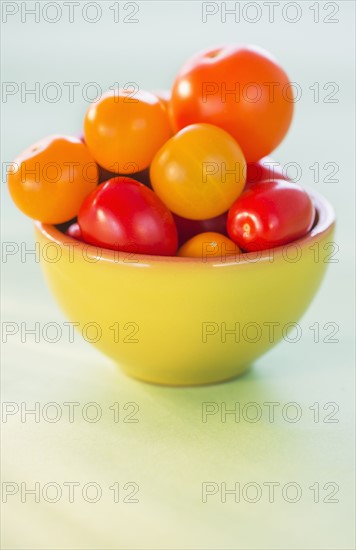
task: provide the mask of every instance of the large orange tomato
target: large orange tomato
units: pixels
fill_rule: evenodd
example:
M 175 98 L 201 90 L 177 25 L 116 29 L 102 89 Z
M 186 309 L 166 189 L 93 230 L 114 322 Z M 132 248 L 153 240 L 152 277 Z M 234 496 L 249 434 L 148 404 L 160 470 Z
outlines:
M 234 137 L 241 147 L 247 162 L 255 162 L 272 152 L 282 140 L 288 130 L 292 119 L 294 98 L 292 86 L 285 72 L 269 53 L 259 48 L 247 46 L 230 45 L 204 51 L 189 59 L 179 73 L 173 85 L 171 103 L 172 116 L 176 128 L 180 129 L 190 124 L 202 122 L 216 125 L 224 129 Z
M 8 175 L 8 185 L 11 196 L 18 208 L 30 217 L 45 223 L 56 224 L 65 222 L 76 216 L 85 197 L 96 187 L 98 180 L 98 167 L 84 143 L 78 138 L 57 135 L 53 135 L 39 141 L 19 155 L 13 162 Z
M 128 90 L 113 90 L 106 93 L 96 102 L 92 104 L 87 111 L 84 122 L 84 135 L 86 144 L 96 160 L 101 166 L 112 172 L 123 174 L 135 173 L 146 169 L 150 164 L 154 155 L 163 144 L 168 140 L 172 133 L 168 112 L 163 102 L 154 94 L 138 90 L 134 95 Z

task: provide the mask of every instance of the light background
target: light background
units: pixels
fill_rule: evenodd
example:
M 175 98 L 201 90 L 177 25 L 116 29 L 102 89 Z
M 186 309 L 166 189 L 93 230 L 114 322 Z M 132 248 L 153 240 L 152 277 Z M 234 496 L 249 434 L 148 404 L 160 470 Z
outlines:
M 268 10 L 263 4 L 261 21 L 235 23 L 231 16 L 222 24 L 220 13 L 202 24 L 200 2 L 138 2 L 138 24 L 113 23 L 112 2 L 101 2 L 102 17 L 95 25 L 84 21 L 79 7 L 72 25 L 64 8 L 61 21 L 52 24 L 29 17 L 24 25 L 17 13 L 2 25 L 2 81 L 28 84 L 29 88 L 37 82 L 80 82 L 73 104 L 65 97 L 55 104 L 29 97 L 23 103 L 19 94 L 2 101 L 2 162 L 12 161 L 16 154 L 41 137 L 53 133 L 78 133 L 87 104 L 79 93 L 86 82 L 98 81 L 104 90 L 113 83 L 135 81 L 144 89 L 168 88 L 183 61 L 198 49 L 230 41 L 255 43 L 271 51 L 302 89 L 292 128 L 274 156 L 283 163 L 294 161 L 302 166 L 302 182 L 322 192 L 335 205 L 338 221 L 336 237 L 338 263 L 331 263 L 319 293 L 300 324 L 303 336 L 297 344 L 284 342 L 256 362 L 249 374 L 230 383 L 202 388 L 180 389 L 155 387 L 129 379 L 109 361 L 77 336 L 73 344 L 64 337 L 58 343 L 36 342 L 30 336 L 24 345 L 18 335 L 9 338 L 2 352 L 2 400 L 26 404 L 58 402 L 64 415 L 56 424 L 28 417 L 23 424 L 18 414 L 2 422 L 2 480 L 25 484 L 72 481 L 101 483 L 104 493 L 99 503 L 86 503 L 78 493 L 74 503 L 68 503 L 66 492 L 58 503 L 36 502 L 30 497 L 22 504 L 18 493 L 2 506 L 2 544 L 5 549 L 193 548 L 220 549 L 346 549 L 353 548 L 353 376 L 354 184 L 354 2 L 319 3 L 321 22 L 313 22 L 312 2 L 298 2 L 303 16 L 294 24 L 282 20 L 283 1 L 277 5 L 275 23 L 268 22 Z M 65 322 L 33 258 L 16 255 L 2 263 L 2 320 L 22 323 Z M 259 503 L 235 502 L 231 496 L 224 505 L 218 494 L 202 504 L 201 485 L 203 481 L 226 482 L 230 489 L 234 483 L 298 482 L 304 492 L 298 504 L 285 502 L 277 490 L 275 503 L 269 503 L 266 489 Z M 202 401 L 225 402 L 230 409 L 237 402 L 279 402 L 275 423 L 269 423 L 266 409 L 260 422 L 234 422 L 232 417 L 222 424 L 217 415 L 204 424 L 201 420 Z M 33 244 L 32 224 L 11 203 L 2 177 L 2 241 Z M 109 486 L 115 483 L 137 482 L 140 487 L 138 504 L 114 503 Z M 114 423 L 110 407 L 114 402 L 139 404 L 138 423 Z M 313 172 L 308 168 L 316 162 L 339 164 L 338 183 L 313 182 Z M 338 503 L 314 503 L 310 486 L 319 481 L 322 500 L 328 493 L 321 488 L 327 481 L 339 484 Z M 327 334 L 323 324 L 330 322 L 339 324 L 338 343 L 314 343 L 310 325 L 320 323 L 322 341 Z M 82 406 L 91 401 L 98 402 L 104 414 L 98 423 L 88 423 L 81 418 Z M 287 423 L 281 416 L 281 407 L 288 402 L 299 403 L 303 416 L 298 423 Z M 337 103 L 324 103 L 326 82 L 338 83 Z M 322 410 L 327 402 L 338 403 L 337 423 L 321 422 L 332 409 Z M 74 424 L 69 422 L 63 402 L 80 402 Z M 310 86 L 319 81 L 322 99 L 315 103 Z M 310 406 L 320 403 L 321 421 L 315 424 Z M 335 5 L 337 23 L 322 22 Z M 128 15 L 121 2 L 121 16 Z

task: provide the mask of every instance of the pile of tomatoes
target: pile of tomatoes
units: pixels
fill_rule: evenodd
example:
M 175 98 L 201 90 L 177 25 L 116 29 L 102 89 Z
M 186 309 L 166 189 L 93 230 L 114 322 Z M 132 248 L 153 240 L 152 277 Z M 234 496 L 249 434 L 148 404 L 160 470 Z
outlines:
M 304 189 L 288 180 L 279 166 L 267 157 L 281 142 L 288 130 L 293 116 L 293 96 L 291 84 L 285 72 L 267 52 L 255 47 L 230 45 L 202 52 L 187 61 L 177 76 L 170 93 L 133 92 L 128 89 L 110 90 L 90 106 L 85 115 L 83 136 L 79 138 L 55 135 L 39 141 L 15 159 L 8 176 L 9 189 L 14 202 L 27 215 L 44 223 L 53 224 L 69 223 L 66 231 L 69 236 L 90 244 L 110 249 L 157 255 L 200 256 L 208 244 L 211 248 L 209 255 L 220 255 L 222 247 L 230 252 L 262 250 L 285 244 L 305 235 L 313 225 L 315 213 L 313 203 Z

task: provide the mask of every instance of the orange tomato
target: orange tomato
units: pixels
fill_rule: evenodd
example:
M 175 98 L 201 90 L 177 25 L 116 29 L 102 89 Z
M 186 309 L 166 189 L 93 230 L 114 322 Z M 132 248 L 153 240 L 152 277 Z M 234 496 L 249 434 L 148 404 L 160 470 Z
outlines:
M 41 140 L 20 154 L 13 162 L 8 175 L 8 185 L 11 196 L 18 208 L 28 216 L 44 223 L 57 224 L 65 222 L 76 216 L 85 197 L 96 187 L 98 180 L 98 168 L 93 157 L 79 138 L 57 135 L 53 135 Z
M 121 174 L 132 174 L 143 170 L 149 166 L 156 152 L 172 135 L 168 112 L 163 102 L 155 95 L 148 92 L 140 91 L 133 95 L 127 90 L 113 90 L 106 93 L 96 102 L 91 105 L 87 111 L 84 121 L 84 135 L 87 146 L 98 163 L 106 169 Z
M 170 210 L 182 217 L 195 220 L 202 220 L 215 217 L 227 211 L 243 190 L 245 181 L 246 165 L 244 157 L 238 144 L 228 133 L 217 127 L 206 124 L 196 124 L 184 128 L 164 144 L 154 158 L 150 170 L 150 178 L 153 189 Z
M 186 62 L 176 78 L 172 91 L 171 108 L 175 125 L 179 129 L 191 124 L 203 122 L 217 125 L 231 134 L 239 144 L 248 163 L 256 162 L 276 148 L 287 132 L 292 120 L 294 97 L 290 82 L 285 72 L 269 53 L 257 47 L 231 45 L 200 52 Z
M 205 232 L 194 236 L 179 248 L 177 255 L 183 257 L 189 257 L 200 258 L 204 261 L 211 257 L 218 258 L 223 262 L 230 257 L 236 257 L 241 251 L 235 243 L 227 237 L 221 234 L 213 232 Z

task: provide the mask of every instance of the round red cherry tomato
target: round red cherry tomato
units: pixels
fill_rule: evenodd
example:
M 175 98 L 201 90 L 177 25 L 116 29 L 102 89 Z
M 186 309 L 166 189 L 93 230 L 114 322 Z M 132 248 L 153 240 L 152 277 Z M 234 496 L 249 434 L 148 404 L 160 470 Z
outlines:
M 233 136 L 241 147 L 247 162 L 256 162 L 276 148 L 287 132 L 292 119 L 294 96 L 288 76 L 269 53 L 259 48 L 248 46 L 229 45 L 200 52 L 187 61 L 179 73 L 173 85 L 171 103 L 174 123 L 178 130 L 193 123 L 205 122 L 221 127 Z
M 84 201 L 78 215 L 78 221 L 84 241 L 90 244 L 116 250 L 120 250 L 142 254 L 165 255 L 174 255 L 177 249 L 178 241 L 176 227 L 171 213 L 156 195 L 144 185 L 130 178 L 124 177 L 117 177 L 99 185 Z
M 173 215 L 178 231 L 179 245 L 181 245 L 196 235 L 207 232 L 212 232 L 221 234 L 227 236 L 226 224 L 227 220 L 227 211 L 219 216 L 203 220 L 192 220 L 185 218 L 183 218 L 175 214 Z
M 284 172 L 282 166 L 270 157 L 265 157 L 259 161 L 255 163 L 251 163 L 247 164 L 247 170 L 245 188 L 246 189 L 250 187 L 256 183 L 267 180 L 269 181 L 279 179 L 290 181 L 287 176 Z
M 74 239 L 81 241 L 82 239 L 81 230 L 78 223 L 74 222 L 76 223 L 71 224 L 65 232 L 65 234 Z
M 267 249 L 286 244 L 303 236 L 310 230 L 314 222 L 315 210 L 312 201 L 306 191 L 296 184 L 281 180 L 259 182 L 244 192 L 232 206 L 228 215 L 227 227 L 230 238 L 245 251 L 254 251 Z

